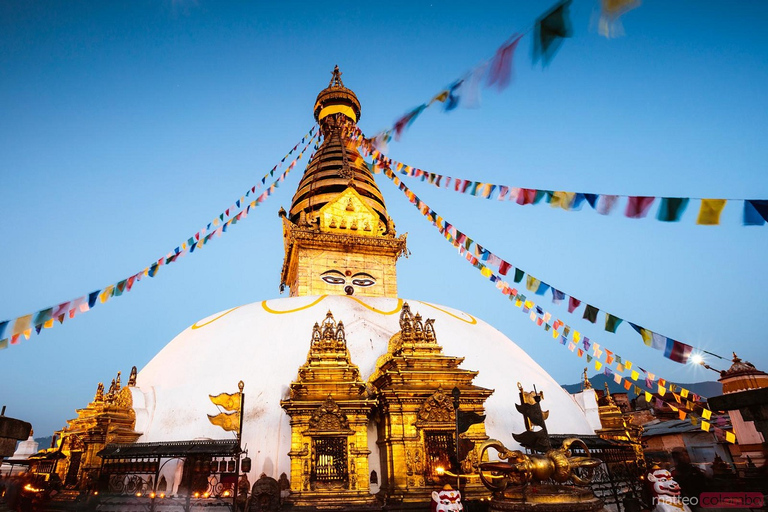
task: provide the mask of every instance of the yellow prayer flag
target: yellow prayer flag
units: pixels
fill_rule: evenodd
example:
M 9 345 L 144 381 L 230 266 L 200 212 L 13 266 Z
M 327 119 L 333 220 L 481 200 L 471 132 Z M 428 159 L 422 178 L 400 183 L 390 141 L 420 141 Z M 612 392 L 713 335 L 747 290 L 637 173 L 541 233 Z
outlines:
M 26 315 L 16 318 L 15 323 L 14 321 L 12 332 L 11 330 L 11 335 L 18 335 L 23 333 L 31 328 L 32 314 Z
M 670 404 L 666 404 L 673 410 L 671 411 L 677 412 L 679 409 L 677 407 Z
M 553 330 L 552 333 L 553 338 L 556 339 L 559 337 L 559 332 L 557 330 Z
M 516 299 L 515 304 L 516 307 L 521 307 L 523 303 L 522 300 L 518 299 Z
M 239 412 L 234 412 L 232 413 L 221 413 L 214 416 L 208 415 L 209 421 L 213 424 L 222 428 L 227 431 L 239 431 Z
M 43 326 L 44 326 L 45 329 L 53 327 L 54 323 L 54 319 L 50 319 L 46 321 Z
M 631 376 L 632 380 L 637 381 L 638 377 L 639 377 L 639 373 L 636 371 L 634 369 L 631 373 Z
M 241 394 L 239 393 L 227 394 L 229 393 L 222 393 L 218 395 L 209 395 L 210 399 L 214 404 L 219 406 L 223 408 L 228 411 L 237 411 L 240 409 L 241 399 Z
M 681 391 L 680 396 L 683 398 L 687 398 L 689 394 L 689 392 L 687 389 L 683 388 Z
M 31 329 L 26 329 L 28 330 L 23 331 L 23 333 L 22 333 L 26 340 L 29 340 L 31 335 Z
M 659 384 L 658 387 L 658 392 L 661 396 L 665 396 L 666 392 L 666 388 Z
M 702 225 L 718 225 L 720 222 L 720 216 L 726 204 L 727 200 L 723 199 L 702 199 L 699 214 L 697 220 L 697 224 Z
M 575 331 L 574 329 L 573 336 L 573 341 L 577 343 L 580 341 L 581 335 L 579 331 Z
M 539 288 L 540 284 L 540 280 L 537 279 L 532 276 L 528 275 L 527 274 L 526 285 L 527 289 L 530 291 L 536 292 Z
M 736 438 L 734 434 L 731 432 L 725 432 L 725 437 L 726 441 L 730 443 L 734 443 L 736 442 Z
M 709 420 L 711 417 L 711 411 L 707 409 L 703 409 L 702 413 L 702 417 L 705 419 Z
M 706 421 L 702 420 L 701 423 L 701 429 L 704 431 L 709 431 L 710 429 L 710 423 Z
M 632 368 L 632 362 L 627 360 L 626 359 L 624 364 L 626 369 L 629 370 Z
M 448 90 L 444 90 L 446 91 L 443 91 L 433 98 L 432 102 L 433 101 L 445 102 L 449 96 L 450 92 Z
M 525 307 L 529 309 L 533 308 L 534 304 L 529 300 L 526 300 L 524 304 L 525 304 Z
M 645 345 L 651 347 L 653 338 L 653 333 L 647 329 L 641 328 L 640 331 L 643 341 Z
M 493 273 L 491 269 L 489 267 L 483 266 L 481 270 L 481 274 L 486 277 L 490 277 Z
M 100 301 L 101 303 L 105 303 L 113 294 L 114 290 L 114 285 L 110 285 L 104 289 L 99 296 Z
M 602 366 L 602 363 L 599 361 L 595 361 L 595 368 L 596 370 L 600 370 Z
M 652 397 L 651 393 L 650 393 L 646 391 L 645 394 L 645 396 L 646 402 L 650 404 Z

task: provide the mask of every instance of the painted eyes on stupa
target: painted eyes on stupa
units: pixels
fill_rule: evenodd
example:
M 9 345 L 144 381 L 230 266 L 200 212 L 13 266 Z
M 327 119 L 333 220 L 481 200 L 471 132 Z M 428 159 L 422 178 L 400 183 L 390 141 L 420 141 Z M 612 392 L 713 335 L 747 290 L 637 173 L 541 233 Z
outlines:
M 334 275 L 324 275 L 323 277 L 322 275 L 322 280 L 329 284 L 336 285 L 341 285 L 345 284 L 346 280 L 344 277 L 338 277 Z
M 373 286 L 376 282 L 372 275 L 362 272 L 348 276 L 336 270 L 330 270 L 321 274 L 321 279 L 325 282 L 332 285 L 346 285 L 348 277 L 352 285 L 363 287 L 368 287 Z

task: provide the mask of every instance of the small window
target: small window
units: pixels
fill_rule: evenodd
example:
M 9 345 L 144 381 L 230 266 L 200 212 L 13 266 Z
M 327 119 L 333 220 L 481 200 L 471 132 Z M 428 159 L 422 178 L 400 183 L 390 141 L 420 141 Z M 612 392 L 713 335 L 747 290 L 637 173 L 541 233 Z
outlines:
M 314 439 L 315 448 L 314 475 L 316 481 L 329 483 L 338 482 L 345 482 L 347 478 L 347 468 L 346 437 L 323 437 Z
M 425 432 L 425 449 L 427 470 L 427 474 L 433 476 L 437 476 L 438 472 L 437 468 L 451 469 L 451 461 L 454 457 L 455 450 L 454 445 L 453 433 L 442 431 L 437 432 Z

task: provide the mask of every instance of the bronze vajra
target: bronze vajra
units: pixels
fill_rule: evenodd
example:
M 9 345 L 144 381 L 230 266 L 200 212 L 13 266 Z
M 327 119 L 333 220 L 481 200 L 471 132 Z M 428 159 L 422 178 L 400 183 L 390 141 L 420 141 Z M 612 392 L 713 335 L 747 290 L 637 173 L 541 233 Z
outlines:
M 526 454 L 518 450 L 508 450 L 501 442 L 491 439 L 484 443 L 480 449 L 481 461 L 485 458 L 487 450 L 494 448 L 498 453 L 499 461 L 481 463 L 479 476 L 484 485 L 493 492 L 502 492 L 510 485 L 518 485 L 543 481 L 550 479 L 560 483 L 570 480 L 577 485 L 588 485 L 591 481 L 596 467 L 600 465 L 601 460 L 589 457 L 589 451 L 585 443 L 579 438 L 568 438 L 564 440 L 561 448 L 548 450 L 545 454 Z M 573 456 L 570 449 L 571 445 L 580 445 L 587 456 Z M 577 468 L 583 470 L 580 475 L 576 473 Z

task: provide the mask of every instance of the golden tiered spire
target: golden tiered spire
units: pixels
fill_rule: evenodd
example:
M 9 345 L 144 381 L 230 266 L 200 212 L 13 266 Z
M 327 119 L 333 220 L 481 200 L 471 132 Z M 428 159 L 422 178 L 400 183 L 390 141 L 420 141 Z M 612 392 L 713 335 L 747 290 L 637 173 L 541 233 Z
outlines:
M 285 250 L 286 255 L 281 275 L 281 288 L 288 285 L 291 296 L 321 295 L 325 294 L 397 297 L 395 264 L 398 257 L 406 253 L 405 236 L 396 237 L 394 224 L 388 215 L 383 197 L 369 169 L 353 143 L 346 140 L 345 133 L 360 119 L 361 107 L 355 93 L 344 86 L 338 66 L 334 70 L 328 87 L 319 92 L 314 108 L 314 116 L 325 139 L 309 163 L 295 193 L 288 213 L 281 209 L 280 215 L 283 219 Z

